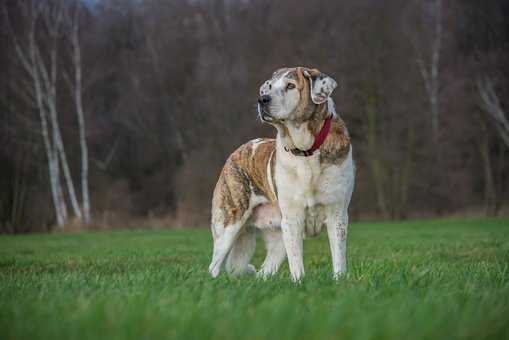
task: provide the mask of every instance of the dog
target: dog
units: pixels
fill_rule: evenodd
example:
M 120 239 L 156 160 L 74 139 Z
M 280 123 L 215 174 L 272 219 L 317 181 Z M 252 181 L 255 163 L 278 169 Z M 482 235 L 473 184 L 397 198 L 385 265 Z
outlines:
M 303 250 L 303 237 L 316 236 L 326 227 L 332 256 L 333 278 L 338 279 L 347 271 L 346 250 L 348 222 L 348 208 L 354 187 L 355 171 L 349 134 L 344 122 L 336 112 L 331 94 L 338 84 L 333 78 L 315 69 L 303 67 L 279 68 L 260 88 L 258 102 L 258 115 L 263 122 L 271 125 L 278 131 L 275 139 L 255 139 L 241 146 L 230 155 L 223 168 L 213 193 L 211 226 L 213 238 L 213 253 L 209 271 L 212 277 L 217 277 L 223 265 L 228 273 L 235 275 L 257 271 L 250 263 L 255 249 L 255 233 L 257 229 L 261 230 L 267 252 L 266 257 L 257 275 L 265 279 L 275 274 L 287 257 L 292 281 L 298 282 L 304 277 Z

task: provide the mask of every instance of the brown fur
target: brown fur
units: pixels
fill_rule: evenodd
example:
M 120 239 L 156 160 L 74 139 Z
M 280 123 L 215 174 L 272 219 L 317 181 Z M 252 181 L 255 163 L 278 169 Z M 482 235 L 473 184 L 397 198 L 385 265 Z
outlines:
M 272 154 L 272 172 L 274 171 L 275 157 L 275 139 L 263 139 L 263 142 L 259 144 L 253 154 L 253 148 L 254 142 L 251 141 L 241 146 L 230 155 L 223 168 L 214 192 L 213 205 L 213 209 L 219 209 L 223 212 L 224 224 L 225 226 L 239 220 L 243 215 L 249 206 L 249 201 L 252 193 L 266 197 L 269 201 L 276 202 L 276 195 L 270 189 L 270 185 L 267 181 L 267 164 Z M 272 178 L 274 177 L 274 173 L 272 173 Z
M 320 148 L 320 159 L 321 163 L 338 163 L 343 157 L 347 155 L 350 149 L 350 137 L 344 121 L 340 117 L 335 116 L 332 121 L 331 128 L 327 137 Z M 308 122 L 308 128 L 311 133 L 316 136 L 322 128 L 324 121 L 331 113 L 327 112 L 325 104 L 320 104 Z

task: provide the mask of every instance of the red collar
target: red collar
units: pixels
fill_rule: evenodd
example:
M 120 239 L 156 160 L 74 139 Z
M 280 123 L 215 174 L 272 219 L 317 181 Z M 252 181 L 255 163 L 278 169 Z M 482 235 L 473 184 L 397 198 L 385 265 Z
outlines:
M 301 156 L 308 157 L 312 155 L 315 151 L 319 149 L 324 142 L 327 137 L 330 130 L 332 121 L 333 115 L 331 115 L 326 118 L 322 127 L 318 134 L 315 137 L 314 142 L 310 149 L 306 150 L 302 150 L 297 148 L 291 149 L 287 149 L 285 146 L 285 150 L 290 152 L 296 156 Z

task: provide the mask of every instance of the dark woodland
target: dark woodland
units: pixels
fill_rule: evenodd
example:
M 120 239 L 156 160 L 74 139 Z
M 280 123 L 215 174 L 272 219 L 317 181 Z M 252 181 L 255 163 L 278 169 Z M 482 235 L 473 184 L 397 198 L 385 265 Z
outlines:
M 374 219 L 382 220 L 455 216 L 495 216 L 509 213 L 509 2 L 501 0 L 406 0 L 314 1 L 114 0 L 80 1 L 63 0 L 0 0 L 0 231 L 10 233 L 39 232 L 71 228 L 208 227 L 212 191 L 224 161 L 232 151 L 252 138 L 275 136 L 273 129 L 260 123 L 255 108 L 259 85 L 281 66 L 313 66 L 334 77 L 340 83 L 333 95 L 338 111 L 350 130 L 357 170 L 356 185 L 350 210 L 351 220 Z

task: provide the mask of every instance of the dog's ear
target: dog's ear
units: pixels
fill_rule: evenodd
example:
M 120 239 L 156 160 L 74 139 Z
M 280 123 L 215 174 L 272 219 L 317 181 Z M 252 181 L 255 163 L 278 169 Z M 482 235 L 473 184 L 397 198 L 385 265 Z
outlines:
M 310 84 L 310 93 L 312 101 L 316 104 L 320 104 L 326 102 L 328 98 L 337 86 L 337 82 L 331 77 L 323 73 L 316 69 L 311 69 L 305 68 L 303 71 L 304 76 L 309 79 Z

